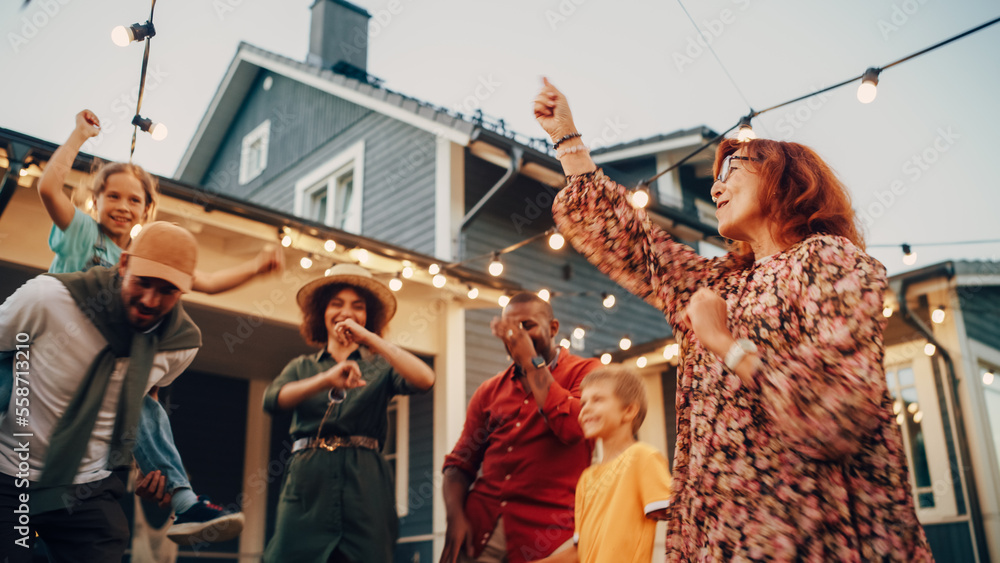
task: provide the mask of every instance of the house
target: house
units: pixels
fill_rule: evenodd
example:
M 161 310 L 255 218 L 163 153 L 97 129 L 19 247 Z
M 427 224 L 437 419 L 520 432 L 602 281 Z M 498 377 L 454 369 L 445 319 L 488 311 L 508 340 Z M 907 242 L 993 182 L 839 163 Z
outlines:
M 478 115 L 466 116 L 392 91 L 367 72 L 367 11 L 340 0 L 321 0 L 313 4 L 309 56 L 302 62 L 241 43 L 174 176 L 181 184 L 201 187 L 202 193 L 251 204 L 314 225 L 321 225 L 433 258 L 450 278 L 445 297 L 431 298 L 417 313 L 397 318 L 391 332 L 443 330 L 445 350 L 427 350 L 399 341 L 433 361 L 439 377 L 432 395 L 409 401 L 408 483 L 401 483 L 401 536 L 397 561 L 433 560 L 443 545 L 445 516 L 438 479 L 442 459 L 456 441 L 465 419 L 465 405 L 479 384 L 508 365 L 505 352 L 489 330 L 489 320 L 500 312 L 495 295 L 468 300 L 463 279 L 450 280 L 453 272 L 483 273 L 495 252 L 505 266 L 501 277 L 509 286 L 534 291 L 546 289 L 565 333 L 559 336 L 581 356 L 617 349 L 623 335 L 640 342 L 671 333 L 661 314 L 620 289 L 570 249 L 552 250 L 543 240 L 551 226 L 551 197 L 566 182 L 547 142 L 508 131 L 503 123 Z M 680 237 L 713 253 L 714 217 L 710 214 L 711 151 L 707 151 L 651 186 L 654 219 Z M 632 184 L 716 136 L 706 128 L 698 128 L 599 150 L 594 155 L 612 176 Z M 391 276 L 404 266 L 399 262 L 382 271 Z M 602 304 L 610 294 L 616 299 L 613 308 Z M 270 498 L 275 500 L 278 486 L 272 483 Z M 672 421 L 657 432 L 662 439 Z M 418 267 L 426 276 L 426 259 Z M 268 528 L 274 517 L 269 504 Z

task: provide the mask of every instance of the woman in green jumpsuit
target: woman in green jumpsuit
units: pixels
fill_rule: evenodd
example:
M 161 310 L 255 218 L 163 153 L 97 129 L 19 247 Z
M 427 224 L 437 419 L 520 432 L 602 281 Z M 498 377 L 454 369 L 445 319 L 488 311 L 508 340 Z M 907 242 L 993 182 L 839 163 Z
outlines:
M 294 453 L 287 467 L 278 506 L 276 528 L 263 556 L 266 563 L 391 562 L 398 531 L 392 473 L 380 451 L 387 435 L 387 408 L 394 395 L 426 391 L 434 384 L 435 374 L 422 360 L 383 339 L 382 335 L 397 306 L 392 292 L 365 269 L 352 263 L 333 266 L 329 275 L 306 284 L 296 296 L 304 317 L 300 329 L 307 342 L 322 347 L 318 352 L 293 359 L 267 389 L 264 398 L 264 411 L 294 410 L 290 431 Z

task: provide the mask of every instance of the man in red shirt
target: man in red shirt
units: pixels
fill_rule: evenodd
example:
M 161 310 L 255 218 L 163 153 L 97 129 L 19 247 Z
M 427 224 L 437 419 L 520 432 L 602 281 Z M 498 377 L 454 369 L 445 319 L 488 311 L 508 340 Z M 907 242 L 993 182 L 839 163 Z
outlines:
M 494 335 L 502 340 L 514 363 L 479 386 L 469 404 L 462 434 L 444 464 L 443 492 L 447 515 L 446 543 L 440 562 L 517 563 L 541 559 L 572 539 L 575 486 L 582 471 L 590 465 L 591 450 L 579 426 L 580 398 L 579 385 L 585 375 L 601 364 L 595 359 L 582 359 L 553 344 L 559 325 L 549 304 L 531 292 L 512 296 L 501 317 L 490 324 Z

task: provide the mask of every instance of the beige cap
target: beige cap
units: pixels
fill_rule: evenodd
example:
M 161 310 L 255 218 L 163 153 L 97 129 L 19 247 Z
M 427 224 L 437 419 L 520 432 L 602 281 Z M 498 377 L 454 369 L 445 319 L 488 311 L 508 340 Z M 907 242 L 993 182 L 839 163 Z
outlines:
M 157 221 L 145 225 L 137 236 L 133 239 L 126 252 L 129 256 L 128 261 L 128 272 L 135 276 L 160 278 L 171 283 L 184 292 L 191 291 L 197 259 L 197 243 L 195 237 L 187 230 L 173 223 Z

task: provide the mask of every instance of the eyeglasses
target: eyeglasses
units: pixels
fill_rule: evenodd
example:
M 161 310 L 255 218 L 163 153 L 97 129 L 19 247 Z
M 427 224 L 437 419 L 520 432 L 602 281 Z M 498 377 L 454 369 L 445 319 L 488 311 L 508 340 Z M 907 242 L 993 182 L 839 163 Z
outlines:
M 725 157 L 721 165 L 717 180 L 722 183 L 726 182 L 732 171 L 739 168 L 732 168 L 732 160 L 760 161 L 762 159 L 742 156 L 738 156 L 734 154 L 731 154 Z

